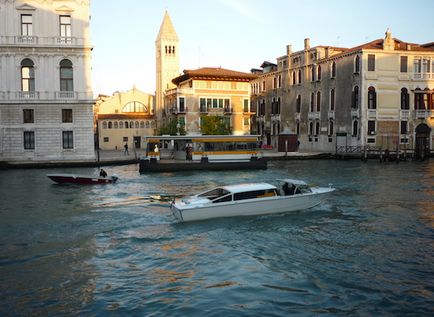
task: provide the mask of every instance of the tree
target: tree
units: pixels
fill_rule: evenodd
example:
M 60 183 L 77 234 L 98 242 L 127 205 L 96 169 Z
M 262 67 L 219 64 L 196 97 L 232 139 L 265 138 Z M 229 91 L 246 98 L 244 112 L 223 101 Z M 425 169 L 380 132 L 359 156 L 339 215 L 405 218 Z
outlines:
M 230 126 L 230 124 L 228 118 L 223 117 L 219 116 L 202 116 L 201 119 L 201 130 L 202 134 L 207 135 L 230 135 L 232 132 Z
M 169 121 L 162 125 L 159 130 L 159 135 L 176 135 L 179 133 L 180 135 L 184 135 L 186 134 L 185 127 L 184 125 L 180 124 L 179 129 L 179 131 L 177 126 L 178 124 L 178 119 L 176 118 L 170 118 Z

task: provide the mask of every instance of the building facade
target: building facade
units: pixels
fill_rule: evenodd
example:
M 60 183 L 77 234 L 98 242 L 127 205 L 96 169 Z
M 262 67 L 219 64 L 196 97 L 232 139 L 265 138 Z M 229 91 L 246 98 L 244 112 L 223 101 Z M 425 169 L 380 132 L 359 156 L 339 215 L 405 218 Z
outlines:
M 143 136 L 155 135 L 156 121 L 153 110 L 154 102 L 154 96 L 133 88 L 132 90 L 121 93 L 115 93 L 113 96 L 104 98 L 96 104 L 95 114 L 97 125 L 98 144 L 100 149 L 105 150 L 123 150 L 126 143 L 129 149 L 138 149 L 144 147 Z
M 185 70 L 184 74 L 173 79 L 176 88 L 167 91 L 165 99 L 165 119 L 176 117 L 179 124 L 183 126 L 187 134 L 207 134 L 204 130 L 204 117 L 212 116 L 225 126 L 229 134 L 240 135 L 250 134 L 251 130 L 251 118 L 255 112 L 251 112 L 250 101 L 250 81 L 255 79 L 257 75 L 219 68 L 202 68 L 194 70 Z
M 172 79 L 180 75 L 179 66 L 179 40 L 173 24 L 167 11 L 166 11 L 155 43 L 156 51 L 156 92 L 155 113 L 159 122 L 162 118 L 164 106 L 165 91 L 169 89 L 172 89 L 176 86 L 172 83 Z
M 384 39 L 379 39 L 349 49 L 329 46 L 310 47 L 310 40 L 306 38 L 303 51 L 292 52 L 290 44 L 287 48 L 287 54 L 278 58 L 274 68 L 263 67 L 259 78 L 252 82 L 252 101 L 257 113 L 254 126 L 256 132 L 263 135 L 268 144 L 274 145 L 279 133 L 284 129 L 288 129 L 298 134 L 301 150 L 334 152 L 339 147 L 355 148 L 369 146 L 392 150 L 413 150 L 426 153 L 433 149 L 434 107 L 434 43 L 420 44 L 407 43 L 392 37 L 388 30 Z
M 93 98 L 91 83 L 91 46 L 89 32 L 89 0 L 66 1 L 54 0 L 41 2 L 33 0 L 23 1 L 1 0 L 0 5 L 0 161 L 45 161 L 58 160 L 62 161 L 94 159 L 93 116 L 92 112 Z

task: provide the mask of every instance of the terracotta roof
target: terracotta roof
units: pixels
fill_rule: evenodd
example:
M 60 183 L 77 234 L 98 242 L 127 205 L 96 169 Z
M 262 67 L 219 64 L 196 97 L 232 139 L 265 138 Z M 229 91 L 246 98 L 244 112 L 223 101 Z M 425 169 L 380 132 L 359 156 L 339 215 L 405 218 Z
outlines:
M 177 85 L 180 83 L 189 79 L 197 79 L 227 81 L 242 81 L 247 82 L 251 80 L 256 79 L 258 75 L 230 70 L 222 68 L 216 68 L 207 67 L 194 70 L 184 70 L 184 74 L 173 79 L 172 82 Z

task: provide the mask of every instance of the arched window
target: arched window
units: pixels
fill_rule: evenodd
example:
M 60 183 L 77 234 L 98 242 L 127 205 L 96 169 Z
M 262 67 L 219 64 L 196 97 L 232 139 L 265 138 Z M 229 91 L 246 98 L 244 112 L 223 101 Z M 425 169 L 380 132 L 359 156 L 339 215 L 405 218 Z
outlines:
M 320 129 L 320 122 L 318 121 L 316 121 L 315 126 L 315 134 L 316 136 L 319 135 Z
M 354 120 L 352 126 L 352 136 L 355 137 L 358 135 L 358 120 Z
M 295 85 L 297 81 L 296 78 L 297 80 L 296 76 L 296 72 L 294 71 L 293 71 L 292 76 L 293 85 Z
M 336 76 L 336 62 L 333 61 L 331 65 L 331 78 L 335 78 Z
M 321 79 L 322 74 L 321 65 L 318 65 L 317 70 L 317 80 L 320 81 Z
M 301 109 L 301 95 L 298 95 L 296 101 L 296 113 L 300 113 Z
M 321 94 L 318 90 L 317 94 L 316 107 L 318 112 L 320 111 L 321 103 Z
M 141 121 L 140 124 L 140 128 L 144 128 L 145 126 L 144 121 Z
M 127 121 L 125 121 L 125 127 L 126 129 L 129 128 L 129 122 Z
M 133 124 L 135 124 L 135 128 L 139 128 L 139 122 L 137 121 Z
M 113 124 L 113 126 L 116 130 L 118 127 L 118 123 L 116 120 Z
M 139 113 L 148 112 L 148 107 L 143 104 L 143 103 L 137 101 L 133 101 L 124 105 L 122 112 L 127 113 Z
M 296 124 L 296 134 L 299 135 L 300 133 L 300 123 L 297 119 Z
M 103 121 L 103 129 L 107 129 L 107 122 L 105 121 Z
M 377 93 L 375 92 L 375 88 L 371 86 L 371 87 L 368 88 L 368 109 L 377 109 Z
M 150 122 L 148 121 L 147 120 L 145 124 L 146 128 L 150 128 Z
M 32 60 L 30 59 L 23 59 L 21 63 L 21 79 L 22 91 L 25 92 L 31 92 L 35 91 L 35 81 L 34 64 Z
M 401 91 L 401 109 L 404 110 L 408 110 L 409 108 L 409 96 L 407 88 L 402 88 Z
M 313 112 L 314 110 L 315 97 L 315 93 L 313 92 L 311 93 L 310 108 L 310 112 Z
M 311 120 L 309 123 L 309 135 L 312 135 L 313 133 L 313 123 Z
M 352 108 L 353 108 L 357 109 L 359 106 L 359 87 L 357 86 L 355 86 L 352 93 Z
M 316 66 L 312 65 L 311 70 L 311 81 L 315 81 L 315 67 Z
M 135 122 L 131 121 L 129 123 L 129 128 L 134 128 L 134 123 Z
M 334 134 L 334 124 L 333 120 L 330 120 L 329 123 L 328 135 L 331 136 Z
M 331 89 L 330 94 L 330 111 L 334 111 L 335 109 L 335 89 Z
M 302 76 L 301 71 L 300 69 L 298 72 L 298 83 L 301 84 L 302 80 Z
M 354 73 L 359 73 L 360 71 L 360 59 L 359 55 L 357 55 L 354 60 Z
M 119 128 L 122 129 L 123 129 L 124 126 L 122 121 L 119 121 Z
M 60 62 L 60 90 L 63 91 L 73 91 L 73 66 L 71 61 L 67 59 L 65 59 Z
M 110 120 L 108 123 L 108 128 L 111 129 L 112 129 L 112 123 Z

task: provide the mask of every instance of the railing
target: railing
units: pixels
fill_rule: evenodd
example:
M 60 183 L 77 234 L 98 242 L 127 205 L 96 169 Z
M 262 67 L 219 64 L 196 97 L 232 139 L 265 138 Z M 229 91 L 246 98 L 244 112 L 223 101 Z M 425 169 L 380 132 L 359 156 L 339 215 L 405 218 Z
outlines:
M 225 107 L 224 109 L 224 113 L 231 114 L 233 111 L 232 107 Z
M 334 119 L 335 117 L 335 111 L 328 111 L 328 118 L 330 119 Z
M 434 73 L 414 73 L 413 75 L 413 79 L 417 80 L 434 79 Z
M 301 116 L 300 112 L 296 112 L 295 114 L 295 118 L 296 120 L 300 120 Z
M 308 119 L 314 120 L 315 119 L 319 119 L 320 117 L 320 112 L 309 112 L 308 115 Z
M 420 119 L 424 119 L 429 117 L 434 116 L 434 109 L 427 109 L 429 110 L 421 109 L 417 109 L 419 110 L 415 110 L 415 118 Z
M 410 111 L 408 110 L 400 110 L 400 117 L 401 119 L 405 119 L 405 120 L 409 119 L 409 115 Z
M 359 115 L 359 110 L 357 109 L 352 109 L 351 112 L 351 117 L 356 118 L 357 118 L 361 115 Z
M 53 37 L 24 36 L 23 36 L 0 36 L 0 45 L 17 45 L 48 46 L 91 46 L 90 38 L 66 37 L 61 37 L 57 36 Z
M 200 113 L 208 113 L 208 107 L 206 106 L 200 106 Z
M 54 91 L 50 92 L 42 91 L 0 91 L 0 99 L 10 101 L 33 100 L 39 101 L 46 100 L 52 101 L 59 100 L 93 100 L 93 92 L 62 91 Z
M 367 114 L 368 118 L 376 118 L 377 114 L 377 110 L 375 109 L 368 109 Z

